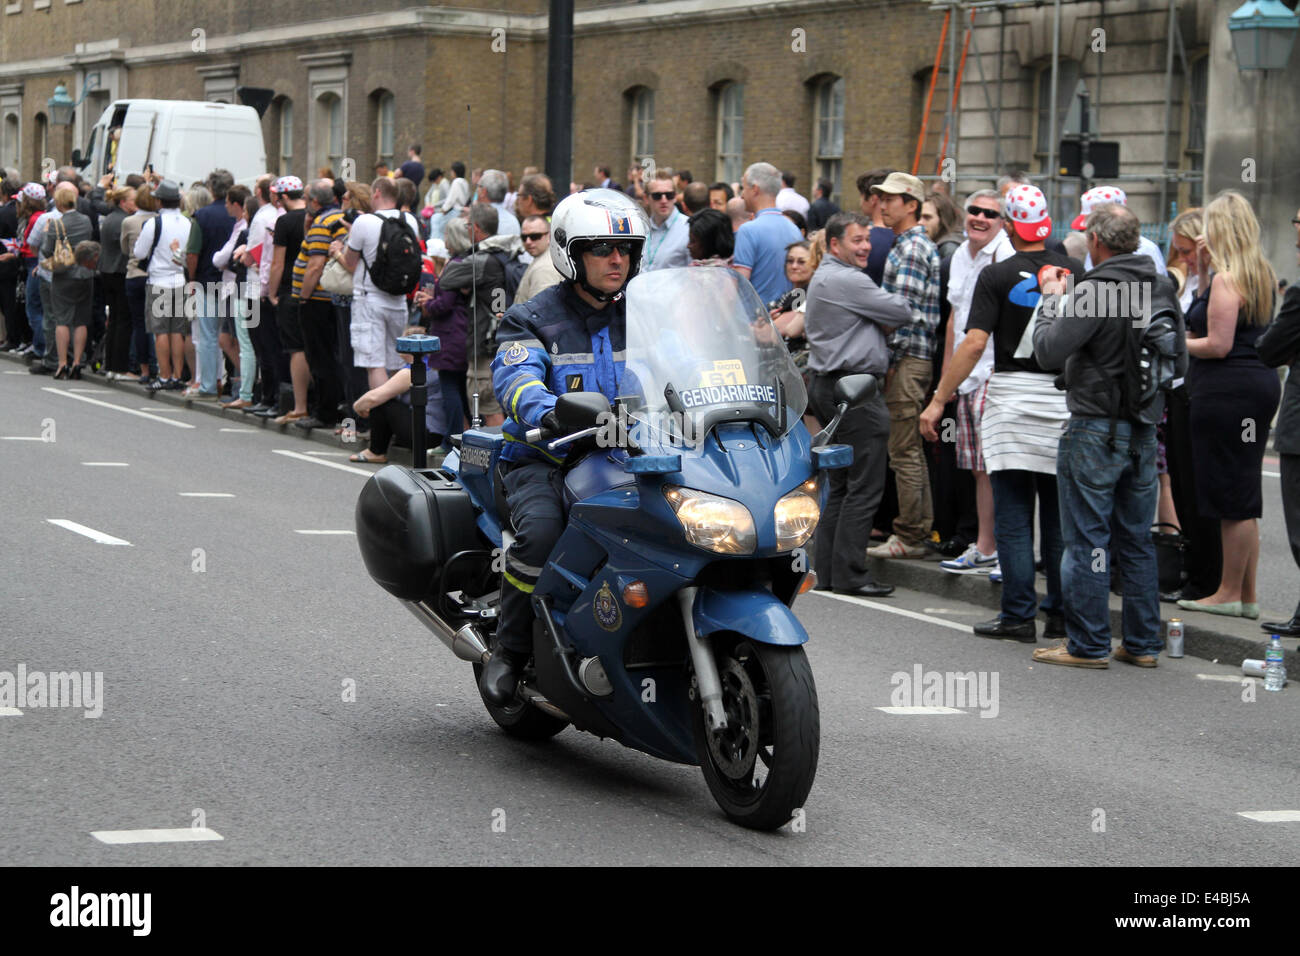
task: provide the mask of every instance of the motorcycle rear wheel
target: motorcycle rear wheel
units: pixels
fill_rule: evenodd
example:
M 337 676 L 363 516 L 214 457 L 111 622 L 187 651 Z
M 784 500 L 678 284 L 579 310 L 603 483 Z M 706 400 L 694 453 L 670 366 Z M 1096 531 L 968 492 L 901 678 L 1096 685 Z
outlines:
M 480 696 L 488 712 L 495 722 L 509 735 L 521 740 L 540 741 L 549 739 L 562 731 L 569 726 L 569 722 L 544 713 L 536 707 L 517 697 L 507 707 L 500 707 L 488 700 L 480 691 Z M 483 666 L 474 663 L 473 667 L 476 689 Z
M 819 711 L 813 675 L 802 647 L 772 646 L 739 638 L 729 646 L 715 646 L 728 727 L 718 735 L 706 730 L 703 703 L 696 701 L 694 722 L 696 749 L 707 785 L 722 810 L 734 823 L 757 830 L 774 830 L 786 824 L 803 804 L 813 784 L 819 752 Z

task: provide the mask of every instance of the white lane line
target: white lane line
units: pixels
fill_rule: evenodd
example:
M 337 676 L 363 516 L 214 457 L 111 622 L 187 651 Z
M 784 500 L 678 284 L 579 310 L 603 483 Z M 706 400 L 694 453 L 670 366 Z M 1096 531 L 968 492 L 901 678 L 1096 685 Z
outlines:
M 836 594 L 832 592 L 821 592 L 813 591 L 809 592 L 820 597 L 838 600 L 934 624 L 967 633 L 972 633 L 971 625 L 951 621 L 906 609 L 891 606 L 875 601 L 849 595 Z
M 26 374 L 26 370 L 7 370 L 3 372 L 6 374 L 13 375 Z
M 19 708 L 11 707 L 0 707 L 0 717 L 7 716 L 21 716 L 23 712 Z
M 348 457 L 350 453 L 341 451 L 337 452 L 329 451 L 310 451 L 303 454 L 321 457 Z
M 92 394 L 96 394 L 100 395 L 107 394 L 111 394 L 110 390 L 98 388 L 84 388 L 72 387 L 64 390 L 66 391 L 75 393 Z
M 121 546 L 131 546 L 130 542 L 85 526 L 67 519 L 45 519 L 49 523 L 89 538 L 102 544 Z
M 1264 476 L 1279 478 L 1281 477 L 1280 472 L 1263 471 L 1260 473 Z
M 213 829 L 184 827 L 182 828 L 92 831 L 91 835 L 102 843 L 115 845 L 126 844 L 222 841 L 223 837 Z
M 182 497 L 203 498 L 233 498 L 236 496 L 232 493 L 191 492 L 181 492 L 177 494 Z
M 978 616 L 985 612 L 974 610 L 962 610 L 950 608 L 943 608 L 928 607 L 921 609 L 928 614 L 947 614 L 963 616 Z
M 1258 822 L 1300 822 L 1300 810 L 1265 810 L 1263 811 L 1252 811 L 1238 812 L 1238 815 Z
M 257 431 L 260 429 L 248 428 L 238 428 L 228 427 L 226 428 L 220 428 L 218 432 L 225 433 L 252 433 Z
M 40 436 L 0 436 L 0 440 L 19 441 L 44 441 L 45 439 Z
M 181 412 L 185 410 L 182 408 L 169 406 L 161 402 L 156 402 L 154 405 L 141 407 L 141 411 L 150 411 Z
M 286 450 L 276 449 L 273 453 L 324 466 L 368 477 L 376 473 L 372 470 L 365 470 L 334 462 L 321 460 L 302 453 Z
M 1237 684 L 1248 678 L 1244 676 L 1199 674 L 1194 675 L 1199 680 L 1209 681 L 1226 682 Z
M 934 715 L 962 714 L 966 713 L 961 709 L 943 706 L 918 706 L 896 706 L 876 707 L 877 710 L 894 715 Z
M 129 467 L 129 463 L 123 462 L 101 461 L 90 461 L 86 462 L 82 462 L 83 466 L 98 467 Z
M 43 387 L 44 391 L 118 411 L 131 415 L 163 423 L 175 427 L 187 429 L 194 429 L 195 425 L 183 422 L 173 421 L 148 412 L 139 411 L 89 397 L 72 393 L 66 390 L 50 387 Z
M 300 529 L 294 529 L 294 533 L 309 535 L 354 535 L 356 531 L 348 530 L 322 530 Z

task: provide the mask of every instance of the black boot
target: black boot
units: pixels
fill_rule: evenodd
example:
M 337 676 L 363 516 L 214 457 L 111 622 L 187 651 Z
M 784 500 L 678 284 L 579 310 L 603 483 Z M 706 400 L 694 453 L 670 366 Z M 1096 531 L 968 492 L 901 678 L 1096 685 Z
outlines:
M 483 669 L 480 677 L 479 686 L 482 695 L 491 703 L 500 707 L 506 707 L 515 696 L 516 687 L 529 658 L 529 654 L 517 652 L 498 646 Z

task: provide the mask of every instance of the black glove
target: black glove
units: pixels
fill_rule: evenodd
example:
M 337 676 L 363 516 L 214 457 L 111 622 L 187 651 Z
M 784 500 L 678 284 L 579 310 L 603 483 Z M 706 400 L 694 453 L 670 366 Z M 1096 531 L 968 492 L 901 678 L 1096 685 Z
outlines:
M 541 427 L 544 432 L 548 433 L 553 437 L 559 437 L 562 433 L 562 429 L 558 416 L 554 410 L 549 410 L 543 417 L 541 421 Z

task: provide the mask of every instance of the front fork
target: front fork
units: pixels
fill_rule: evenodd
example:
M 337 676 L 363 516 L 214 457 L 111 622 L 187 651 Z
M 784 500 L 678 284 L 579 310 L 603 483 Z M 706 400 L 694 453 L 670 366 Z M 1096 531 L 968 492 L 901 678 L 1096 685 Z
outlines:
M 694 623 L 694 603 L 699 588 L 687 587 L 681 589 L 677 595 L 683 616 L 684 626 L 696 677 L 697 688 L 702 699 L 708 728 L 715 731 L 726 728 L 727 721 L 722 702 L 722 691 L 712 647 L 708 641 L 697 634 Z

